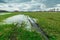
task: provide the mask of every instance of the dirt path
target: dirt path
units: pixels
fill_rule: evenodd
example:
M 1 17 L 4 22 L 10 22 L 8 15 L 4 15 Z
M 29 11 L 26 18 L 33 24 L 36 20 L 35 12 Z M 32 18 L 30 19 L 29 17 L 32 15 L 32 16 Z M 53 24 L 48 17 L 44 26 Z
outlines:
M 49 40 L 48 36 L 38 24 L 39 23 L 37 23 L 31 18 L 27 19 L 30 21 L 31 25 L 35 28 L 37 32 L 41 33 L 41 35 L 46 39 L 44 40 Z

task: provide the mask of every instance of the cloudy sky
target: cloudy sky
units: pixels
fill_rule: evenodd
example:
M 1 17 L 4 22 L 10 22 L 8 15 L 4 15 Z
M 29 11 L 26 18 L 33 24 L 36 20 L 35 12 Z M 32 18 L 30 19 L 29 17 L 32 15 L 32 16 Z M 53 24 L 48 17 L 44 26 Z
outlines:
M 15 10 L 22 11 L 36 11 L 47 10 L 55 8 L 59 8 L 60 10 L 60 0 L 0 0 L 0 10 L 15 11 Z

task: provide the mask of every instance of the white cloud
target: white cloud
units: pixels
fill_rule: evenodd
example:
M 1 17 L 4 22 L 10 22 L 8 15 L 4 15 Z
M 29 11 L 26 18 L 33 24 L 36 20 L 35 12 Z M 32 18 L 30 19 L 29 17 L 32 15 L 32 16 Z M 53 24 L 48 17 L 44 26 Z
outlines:
M 46 10 L 47 11 L 55 9 L 57 10 L 58 8 L 60 11 L 60 4 L 56 4 L 54 7 L 48 8 L 47 7 L 44 3 L 46 0 L 6 0 L 4 1 L 8 3 L 0 3 L 0 10 L 2 10 L 13 11 L 17 10 L 18 11 L 38 11 L 42 10 L 42 11 Z
M 3 4 L 5 3 L 0 3 L 0 10 L 1 10 L 14 11 L 16 10 L 21 11 L 34 11 L 45 10 L 46 6 L 44 3 L 41 3 L 45 0 L 30 0 L 32 1 L 21 3 L 9 3 Z M 15 0 L 15 1 L 16 1 L 17 0 Z
M 32 0 L 30 0 L 4 0 L 4 2 L 9 3 L 17 3 L 28 2 Z
M 60 11 L 60 4 L 56 4 L 54 7 L 48 8 L 47 7 L 46 11 L 52 11 L 50 10 L 55 11 Z
M 60 7 L 60 4 L 56 4 L 55 6 Z

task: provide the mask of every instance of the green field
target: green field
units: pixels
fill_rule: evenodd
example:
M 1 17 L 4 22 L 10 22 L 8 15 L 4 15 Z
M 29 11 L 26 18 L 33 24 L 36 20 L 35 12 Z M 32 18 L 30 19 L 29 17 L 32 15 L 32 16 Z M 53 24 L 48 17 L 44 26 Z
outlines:
M 22 14 L 28 15 L 33 18 L 37 19 L 37 22 L 42 29 L 47 33 L 49 39 L 52 40 L 60 40 L 60 12 L 11 12 L 11 14 L 1 15 L 0 16 L 0 22 L 3 22 L 1 21 L 7 18 L 15 15 Z M 43 36 L 40 34 L 34 31 L 30 32 L 25 30 L 22 29 L 24 28 L 17 28 L 15 31 L 17 31 L 18 35 L 17 33 L 17 39 L 20 40 L 44 40 Z M 8 24 L 4 25 L 0 23 L 0 40 L 9 40 L 11 33 L 14 32 L 14 30 L 11 29 L 14 29 L 15 25 L 14 27 L 14 24 L 6 25 Z M 21 35 L 20 36 L 20 34 L 21 34 Z

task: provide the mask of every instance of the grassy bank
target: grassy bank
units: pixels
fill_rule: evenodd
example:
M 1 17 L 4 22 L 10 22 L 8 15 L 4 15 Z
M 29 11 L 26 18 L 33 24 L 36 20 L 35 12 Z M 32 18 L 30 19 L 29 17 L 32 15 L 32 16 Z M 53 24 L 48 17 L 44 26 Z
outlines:
M 17 14 L 25 14 L 25 15 L 29 15 L 29 16 L 37 19 L 37 22 L 44 31 L 47 33 L 50 40 L 60 40 L 60 12 L 12 12 L 12 14 L 7 14 L 7 15 L 0 15 L 0 21 L 2 21 L 4 19 L 8 18 L 9 17 L 14 15 L 17 15 Z M 25 33 L 27 33 L 31 36 L 33 35 L 33 31 L 31 35 L 30 34 L 29 32 L 25 32 L 24 35 L 22 35 L 23 36 L 22 38 L 27 36 L 24 36 L 25 35 Z M 38 36 L 38 40 L 40 40 Z M 23 40 L 25 40 L 24 38 Z M 3 31 L 0 31 L 3 32 Z M 23 31 L 22 32 L 23 33 Z M 31 38 L 29 37 L 29 38 Z M 12 26 L 13 26 L 13 25 Z M 4 27 L 4 26 L 3 26 Z M 1 29 L 0 29 L 1 30 Z M 2 30 L 3 30 L 3 29 Z M 27 34 L 26 35 L 27 35 Z M 32 39 L 33 39 L 33 38 Z

